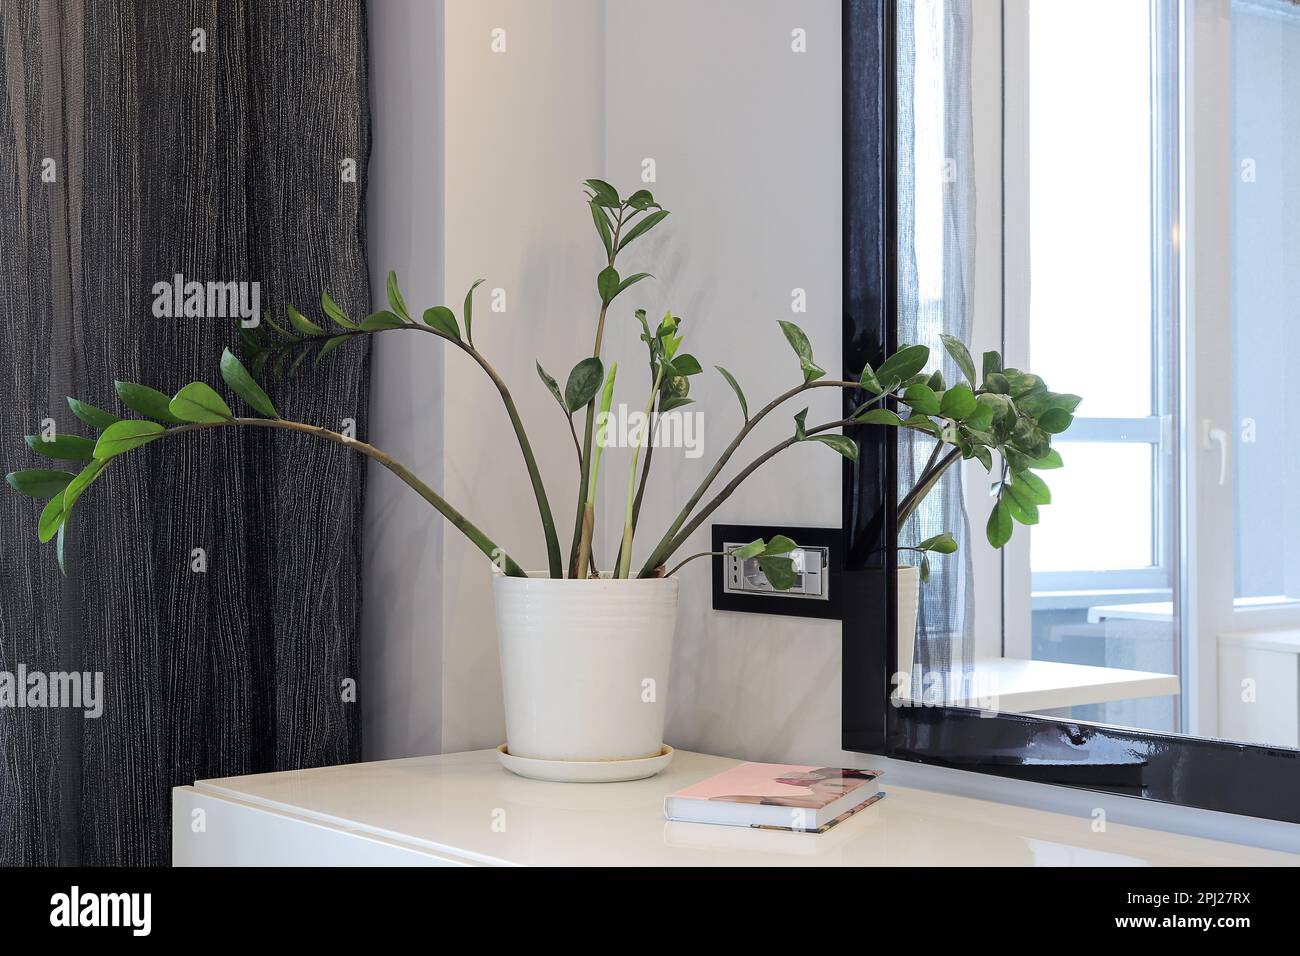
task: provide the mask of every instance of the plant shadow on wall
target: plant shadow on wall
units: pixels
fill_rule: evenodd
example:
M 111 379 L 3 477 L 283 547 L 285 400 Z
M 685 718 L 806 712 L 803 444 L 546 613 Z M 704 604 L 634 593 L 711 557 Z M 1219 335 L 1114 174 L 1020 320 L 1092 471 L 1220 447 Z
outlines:
M 676 604 L 675 574 L 684 564 L 715 553 L 701 552 L 670 563 L 696 530 L 764 463 L 792 445 L 814 443 L 856 461 L 858 446 L 837 430 L 851 424 L 913 429 L 935 440 L 928 462 L 898 508 L 900 527 L 953 464 L 972 458 L 997 475 L 987 537 L 995 548 L 1010 540 L 1014 523 L 1033 524 L 1051 496 L 1038 471 L 1062 466 L 1050 438 L 1068 428 L 1080 397 L 1050 392 L 1039 376 L 1002 366 L 998 352 L 985 352 L 980 377 L 965 344 L 948 336 L 942 342 L 966 380 L 948 385 L 940 371 L 925 372 L 931 351 L 924 345 L 906 345 L 852 382 L 826 378 L 803 331 L 791 322 L 778 322 L 797 359 L 801 380 L 754 412 L 736 376 L 715 365 L 736 396 L 742 422 L 734 437 L 636 569 L 632 568 L 641 506 L 651 479 L 657 416 L 690 403 L 690 380 L 704 371 L 698 359 L 682 349 L 685 322 L 670 311 L 656 324 L 636 308 L 652 385 L 643 402 L 645 425 L 634 430 L 619 549 L 603 571 L 593 548 L 599 471 L 618 364 L 604 365 L 601 342 L 614 304 L 649 273 L 619 274 L 618 255 L 670 215 L 645 189 L 622 198 L 610 183 L 587 179 L 586 199 L 607 261 L 595 279 L 598 304 L 592 353 L 575 364 L 563 387 L 538 364 L 537 373 L 569 424 L 576 456 L 577 509 L 566 557 L 528 435 L 510 389 L 473 340 L 474 283 L 464 297 L 460 315 L 441 304 L 414 319 L 391 272 L 386 289 L 390 307 L 355 320 L 323 291 L 320 308 L 333 327 L 328 329 L 290 305 L 283 324 L 267 314 L 259 328 L 242 330 L 243 361 L 227 348 L 219 359 L 222 380 L 256 415 L 238 416 L 219 392 L 203 382 L 191 382 L 170 396 L 144 384 L 116 382 L 119 401 L 141 417 L 126 418 L 69 397 L 70 408 L 98 437 L 67 434 L 27 436 L 29 449 L 47 458 L 84 464 L 80 470 L 27 468 L 6 476 L 13 489 L 46 502 L 37 525 L 41 542 L 55 541 L 60 568 L 71 514 L 79 499 L 118 457 L 152 441 L 215 428 L 265 428 L 306 433 L 367 455 L 397 475 L 474 544 L 495 565 L 510 753 L 525 757 L 567 761 L 654 757 L 662 748 L 663 696 Z M 293 379 L 309 358 L 319 367 L 335 349 L 363 336 L 412 331 L 437 336 L 477 364 L 497 389 L 510 421 L 535 499 L 549 562 L 545 579 L 530 578 L 504 547 L 403 465 L 363 440 L 316 425 L 283 419 L 259 381 Z M 793 434 L 748 462 L 706 502 L 705 497 L 756 425 L 791 400 L 818 387 L 848 390 L 855 398 L 847 417 L 809 426 L 806 408 L 793 415 Z M 789 537 L 777 536 L 733 549 L 732 555 L 757 562 L 775 588 L 786 590 L 798 580 Z M 567 654 L 548 655 L 565 668 L 548 681 L 537 676 L 549 664 L 511 642 L 518 630 L 535 631 L 554 612 L 565 633 L 547 639 L 576 642 Z M 956 540 L 945 531 L 912 547 L 925 580 L 932 555 L 955 552 Z M 610 699 L 587 697 L 588 683 L 603 685 Z M 607 669 L 588 673 L 591 682 L 568 680 L 585 666 Z M 599 659 L 618 633 L 617 661 Z M 539 727 L 538 713 L 555 714 L 554 727 Z M 645 654 L 627 643 L 643 632 Z

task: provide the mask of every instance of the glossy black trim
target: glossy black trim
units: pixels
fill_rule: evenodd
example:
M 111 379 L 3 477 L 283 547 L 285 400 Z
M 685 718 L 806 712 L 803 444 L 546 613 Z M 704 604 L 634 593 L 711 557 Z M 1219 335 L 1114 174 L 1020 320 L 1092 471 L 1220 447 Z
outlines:
M 896 440 L 892 430 L 856 429 L 861 452 L 856 465 L 845 463 L 843 494 L 843 518 L 846 542 L 844 575 L 842 744 L 845 749 L 935 765 L 1300 824 L 1300 751 L 1008 714 L 987 715 L 961 707 L 891 707 L 889 679 L 896 666 L 894 642 L 884 638 L 896 630 L 895 590 L 885 568 L 893 568 L 896 519 Z M 866 361 L 875 363 L 896 344 L 894 0 L 843 0 L 844 374 L 855 375 Z
M 838 620 L 842 619 L 843 601 L 842 585 L 843 535 L 840 528 L 818 528 L 802 526 L 716 524 L 711 526 L 712 574 L 712 608 L 716 610 Z M 778 594 L 748 593 L 741 594 L 725 591 L 723 563 L 720 553 L 727 542 L 748 542 L 760 538 L 768 540 L 777 535 L 784 535 L 802 546 L 827 548 L 826 600 L 795 597 L 783 597 Z

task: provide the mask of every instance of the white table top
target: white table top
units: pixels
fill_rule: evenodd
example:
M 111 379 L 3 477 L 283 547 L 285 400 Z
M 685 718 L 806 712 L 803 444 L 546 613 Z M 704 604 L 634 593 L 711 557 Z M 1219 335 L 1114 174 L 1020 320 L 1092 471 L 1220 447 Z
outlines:
M 668 769 L 655 778 L 625 783 L 571 784 L 540 782 L 514 776 L 498 765 L 494 750 L 199 781 L 196 791 L 359 831 L 424 852 L 447 853 L 475 862 L 512 865 L 1065 865 L 1298 865 L 1300 856 L 1113 824 L 1096 833 L 1092 817 L 1076 817 L 924 791 L 889 787 L 887 775 L 880 782 L 888 797 L 823 835 L 668 822 L 661 811 L 664 795 L 736 764 L 736 760 L 680 751 Z

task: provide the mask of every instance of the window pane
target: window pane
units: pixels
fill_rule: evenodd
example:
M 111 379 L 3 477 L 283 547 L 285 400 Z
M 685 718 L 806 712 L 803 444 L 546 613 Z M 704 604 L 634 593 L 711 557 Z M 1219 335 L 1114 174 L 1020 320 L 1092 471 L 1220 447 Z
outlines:
M 1149 567 L 1153 565 L 1153 445 L 1141 443 L 1106 443 L 1062 442 L 1059 446 L 1066 468 L 1041 473 L 1051 488 L 1052 504 L 1040 510 L 1040 523 L 1031 531 L 1031 561 L 1033 572 L 1060 571 L 1093 571 Z
M 1295 369 L 1300 359 L 1300 326 L 1295 322 L 1296 302 L 1300 300 L 1300 272 L 1294 266 L 1300 243 L 1295 211 L 1300 208 L 1300 152 L 1297 148 L 1300 125 L 1300 89 L 1293 80 L 1279 83 L 1279 77 L 1293 77 L 1300 52 L 1300 17 L 1266 16 L 1233 8 L 1233 123 L 1240 173 L 1233 176 L 1234 366 L 1234 502 L 1236 537 L 1236 596 L 1266 603 L 1300 595 L 1300 485 L 1295 481 L 1295 450 L 1300 439 L 1300 419 L 1293 398 Z
M 1139 417 L 1152 414 L 1151 177 L 1151 70 L 1149 5 L 1135 0 L 1096 0 L 1084 5 L 1053 0 L 1034 0 L 1029 9 L 1030 289 L 1030 365 L 1055 390 L 1086 395 L 1080 414 L 1090 417 Z M 1106 388 L 1097 388 L 1097 370 L 1105 369 Z

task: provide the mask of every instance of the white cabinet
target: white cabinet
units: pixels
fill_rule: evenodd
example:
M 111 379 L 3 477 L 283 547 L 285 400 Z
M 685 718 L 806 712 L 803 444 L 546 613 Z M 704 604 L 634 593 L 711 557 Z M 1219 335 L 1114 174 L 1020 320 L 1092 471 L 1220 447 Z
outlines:
M 1219 737 L 1232 741 L 1265 744 L 1294 748 L 1300 747 L 1300 631 L 1294 630 L 1225 633 L 1219 637 Z

